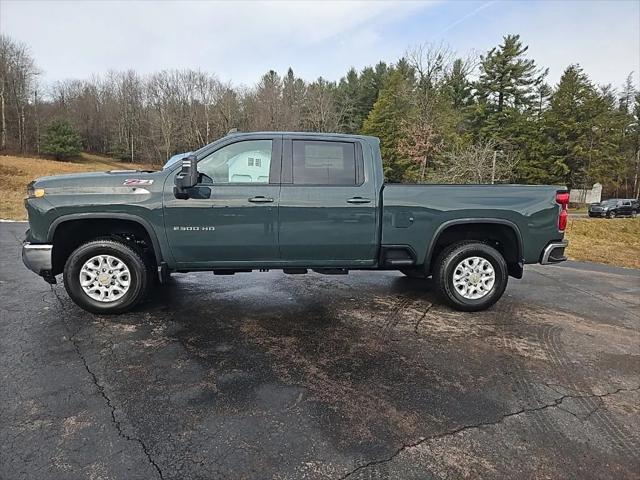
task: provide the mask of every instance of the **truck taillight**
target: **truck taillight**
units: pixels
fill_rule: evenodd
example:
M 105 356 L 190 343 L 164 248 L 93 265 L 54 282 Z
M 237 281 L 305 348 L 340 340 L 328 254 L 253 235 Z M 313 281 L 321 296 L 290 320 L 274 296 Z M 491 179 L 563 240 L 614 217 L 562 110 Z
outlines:
M 566 228 L 568 219 L 568 213 L 567 209 L 569 201 L 569 192 L 556 192 L 556 201 L 561 207 L 559 214 L 558 223 L 558 227 L 559 231 L 563 232 Z

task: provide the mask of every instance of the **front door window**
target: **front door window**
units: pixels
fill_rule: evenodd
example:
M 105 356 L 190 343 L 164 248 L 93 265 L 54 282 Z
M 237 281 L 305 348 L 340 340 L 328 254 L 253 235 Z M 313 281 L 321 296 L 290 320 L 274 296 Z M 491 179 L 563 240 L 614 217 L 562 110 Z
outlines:
M 250 140 L 230 144 L 210 154 L 198 163 L 198 171 L 205 175 L 205 180 L 215 184 L 243 183 L 269 183 L 272 151 L 272 140 Z

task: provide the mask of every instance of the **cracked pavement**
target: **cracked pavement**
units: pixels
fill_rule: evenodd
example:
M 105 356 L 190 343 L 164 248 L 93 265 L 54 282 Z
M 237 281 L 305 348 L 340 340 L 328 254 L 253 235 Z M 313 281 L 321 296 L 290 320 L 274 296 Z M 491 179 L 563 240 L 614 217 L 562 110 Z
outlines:
M 395 272 L 355 272 L 347 276 L 289 275 L 275 272 L 216 277 L 209 273 L 173 275 L 171 285 L 157 289 L 135 312 L 119 316 L 93 316 L 71 303 L 62 285 L 50 286 L 22 267 L 19 240 L 27 224 L 1 223 L 0 234 L 0 479 L 263 479 L 362 479 L 531 478 L 638 478 L 640 464 L 640 271 L 574 262 L 552 267 L 528 266 L 523 280 L 511 280 L 504 298 L 490 311 L 472 314 L 455 312 L 436 302 L 429 281 L 408 279 Z

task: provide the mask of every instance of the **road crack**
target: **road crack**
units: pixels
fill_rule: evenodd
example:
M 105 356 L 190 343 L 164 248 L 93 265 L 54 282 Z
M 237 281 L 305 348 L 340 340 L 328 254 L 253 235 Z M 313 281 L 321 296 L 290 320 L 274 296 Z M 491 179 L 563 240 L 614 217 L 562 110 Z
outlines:
M 412 443 L 404 444 L 398 448 L 388 457 L 381 459 L 370 461 L 351 470 L 339 478 L 339 480 L 344 480 L 363 470 L 375 465 L 385 464 L 392 461 L 398 456 L 406 450 L 417 447 L 426 442 L 437 439 L 453 436 L 468 430 L 478 429 L 489 426 L 499 425 L 508 418 L 514 417 L 553 408 L 560 408 L 561 404 L 567 399 L 590 398 L 598 398 L 601 402 L 603 398 L 623 392 L 631 392 L 640 390 L 640 385 L 633 388 L 619 388 L 613 391 L 600 394 L 590 394 L 578 395 L 570 394 L 564 395 L 556 399 L 552 402 L 537 407 L 529 408 L 523 408 L 519 410 L 501 415 L 497 420 L 465 425 L 443 432 L 426 437 L 422 437 L 417 441 Z
M 68 338 L 73 346 L 85 369 L 90 376 L 93 383 L 110 410 L 111 420 L 115 427 L 119 436 L 128 441 L 139 444 L 143 451 L 149 462 L 157 472 L 160 479 L 165 479 L 162 470 L 152 457 L 146 444 L 139 438 L 127 434 L 122 428 L 121 422 L 117 419 L 115 411 L 116 409 L 111 399 L 107 394 L 104 387 L 99 381 L 96 375 L 90 367 L 80 348 L 79 344 L 76 338 L 82 327 L 80 327 Z
M 426 316 L 430 310 L 432 308 L 433 304 L 429 304 L 427 307 L 416 322 L 414 326 L 414 333 L 418 334 L 418 330 L 420 325 L 422 321 Z

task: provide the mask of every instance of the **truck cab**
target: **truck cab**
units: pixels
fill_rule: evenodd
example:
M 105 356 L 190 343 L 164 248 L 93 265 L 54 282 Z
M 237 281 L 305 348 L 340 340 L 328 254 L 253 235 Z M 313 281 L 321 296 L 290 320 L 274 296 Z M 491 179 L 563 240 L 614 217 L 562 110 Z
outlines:
M 163 196 L 164 215 L 167 240 L 177 268 L 182 269 L 301 267 L 358 267 L 375 266 L 379 244 L 380 219 L 379 202 L 382 183 L 376 178 L 371 147 L 366 137 L 331 135 L 265 133 L 261 134 L 234 134 L 196 154 L 197 179 L 195 185 L 188 185 L 180 199 L 174 195 L 174 178 L 181 173 L 180 165 L 166 178 Z

